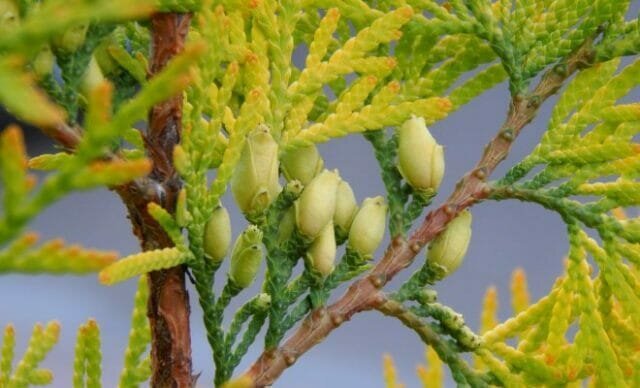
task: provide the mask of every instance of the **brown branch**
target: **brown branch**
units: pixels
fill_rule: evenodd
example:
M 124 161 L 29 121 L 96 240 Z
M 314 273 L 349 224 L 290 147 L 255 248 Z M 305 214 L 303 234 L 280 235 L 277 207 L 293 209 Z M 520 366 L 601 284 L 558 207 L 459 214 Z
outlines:
M 192 387 L 194 382 L 191 372 L 191 351 L 189 317 L 190 311 L 187 291 L 185 287 L 185 268 L 181 266 L 149 273 L 149 281 L 150 293 L 148 307 L 148 314 L 152 335 L 151 358 L 152 370 L 151 387 Z M 182 97 L 178 95 L 153 107 L 149 115 L 149 126 L 145 144 L 149 155 L 154 164 L 150 177 L 158 187 L 154 200 L 170 212 L 174 212 L 178 193 L 182 185 L 172 163 L 173 147 L 179 142 L 182 117 Z M 158 13 L 151 17 L 152 33 L 152 52 L 150 77 L 162 70 L 170 59 L 182 50 L 189 27 L 190 15 L 170 13 Z M 139 213 L 144 217 L 142 246 L 145 250 L 161 248 L 173 245 L 163 229 L 148 216 L 145 205 Z
M 582 66 L 588 65 L 592 62 L 593 54 L 591 47 L 592 40 L 588 40 L 562 64 L 546 72 L 533 92 L 527 96 L 517 95 L 512 98 L 507 118 L 498 133 L 487 145 L 481 158 L 474 168 L 459 181 L 454 191 L 442 205 L 428 214 L 422 224 L 407 241 L 399 237 L 392 240 L 383 257 L 367 276 L 354 282 L 340 299 L 330 306 L 321 308 L 313 312 L 306 318 L 298 329 L 279 349 L 267 349 L 245 373 L 244 377 L 249 377 L 255 387 L 263 387 L 272 384 L 286 368 L 293 364 L 297 358 L 324 339 L 331 332 L 356 313 L 380 307 L 385 301 L 384 296 L 378 291 L 400 271 L 410 265 L 418 252 L 430 241 L 445 228 L 449 221 L 456 217 L 460 212 L 488 196 L 489 190 L 486 180 L 500 162 L 506 158 L 512 143 L 523 127 L 534 118 L 542 102 L 555 93 L 569 76 Z
M 173 246 L 172 242 L 161 226 L 147 213 L 147 207 L 150 202 L 155 202 L 170 212 L 174 213 L 178 194 L 181 188 L 181 181 L 172 163 L 173 148 L 179 142 L 182 117 L 182 98 L 178 95 L 154 106 L 149 113 L 149 124 L 145 140 L 145 144 L 148 156 L 153 162 L 153 168 L 148 177 L 135 183 L 115 188 L 127 207 L 134 234 L 140 239 L 143 250 L 151 250 Z M 152 338 L 151 345 L 152 387 L 192 387 L 194 383 L 191 364 L 191 350 L 189 317 L 190 311 L 188 295 L 185 285 L 185 267 L 180 266 L 172 268 L 148 273 L 150 292 L 148 306 L 148 317 L 150 322 Z M 190 14 L 158 13 L 152 16 L 151 20 L 153 40 L 150 77 L 162 70 L 168 61 L 183 49 L 190 21 Z

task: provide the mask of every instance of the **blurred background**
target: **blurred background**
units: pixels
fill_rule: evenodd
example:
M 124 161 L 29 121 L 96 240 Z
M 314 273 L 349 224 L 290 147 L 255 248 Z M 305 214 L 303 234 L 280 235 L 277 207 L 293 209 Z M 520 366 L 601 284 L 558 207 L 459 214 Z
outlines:
M 510 317 L 509 281 L 512 271 L 518 267 L 525 268 L 533 301 L 545 294 L 561 272 L 568 245 L 564 225 L 557 215 L 536 205 L 511 201 L 497 203 L 490 201 L 473 206 L 473 238 L 464 263 L 458 271 L 436 286 L 440 301 L 462 313 L 470 326 L 477 330 L 483 294 L 489 285 L 497 286 L 500 299 L 499 319 Z M 23 351 L 34 323 L 58 319 L 63 325 L 60 341 L 41 366 L 54 370 L 54 387 L 71 387 L 73 350 L 77 327 L 91 317 L 97 319 L 101 327 L 103 354 L 103 381 L 105 387 L 116 387 L 128 334 L 136 280 L 110 287 L 101 286 L 95 277 L 3 275 L 0 279 L 0 327 L 10 322 L 16 326 L 18 334 L 17 355 Z M 334 387 L 383 387 L 381 366 L 383 353 L 393 355 L 401 379 L 408 388 L 420 386 L 415 373 L 416 364 L 424 362 L 424 346 L 415 333 L 403 327 L 400 322 L 375 312 L 357 314 L 349 323 L 343 325 L 286 371 L 274 386 L 315 388 Z M 118 251 L 122 256 L 139 251 L 123 206 L 115 194 L 105 190 L 72 194 L 55 204 L 37 218 L 29 227 L 46 239 L 57 237 L 89 247 Z M 435 137 L 445 148 L 446 174 L 438 196 L 433 203 L 435 207 L 447 197 L 457 181 L 479 158 L 483 148 L 500 126 L 507 112 L 509 98 L 506 84 L 501 84 L 430 129 Z M 353 135 L 320 146 L 326 168 L 338 168 L 342 177 L 350 182 L 359 200 L 385 193 L 369 144 L 359 135 Z M 213 366 L 202 323 L 202 315 L 195 298 L 195 290 L 191 286 L 193 371 L 201 374 L 198 386 L 211 387 Z M 498 179 L 512 165 L 530 152 L 544 131 L 555 97 L 542 107 L 538 118 L 527 127 L 515 143 L 512 152 L 491 178 Z M 28 142 L 28 153 L 32 156 L 52 150 L 51 142 L 32 128 L 25 132 Z M 227 194 L 224 200 L 232 215 L 234 235 L 240 232 L 246 224 Z M 386 289 L 394 290 L 424 261 L 424 253 L 420 253 L 413 266 L 400 274 Z M 249 352 L 237 371 L 246 369 L 261 352 L 260 340 Z M 260 288 L 258 284 L 241 294 L 230 307 L 230 313 Z M 226 267 L 218 272 L 217 288 L 223 286 Z M 13 121 L 5 112 L 0 119 L 2 127 Z M 334 293 L 333 300 L 343 293 L 342 287 Z M 447 386 L 455 386 L 450 377 Z

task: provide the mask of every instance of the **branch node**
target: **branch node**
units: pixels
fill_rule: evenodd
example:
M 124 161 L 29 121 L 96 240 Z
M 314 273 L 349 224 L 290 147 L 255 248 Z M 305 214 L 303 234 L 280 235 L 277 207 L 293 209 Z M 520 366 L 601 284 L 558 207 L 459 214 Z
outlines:
M 336 327 L 341 325 L 344 321 L 344 318 L 339 314 L 335 314 L 331 316 L 332 323 L 336 326 Z
M 515 135 L 514 134 L 514 130 L 511 128 L 505 128 L 502 132 L 501 130 L 500 136 L 505 140 L 510 142 L 514 140 Z
M 486 171 L 482 166 L 474 171 L 474 176 L 479 179 L 482 180 L 486 179 L 487 175 Z
M 480 195 L 481 193 L 482 198 L 485 198 L 491 194 L 492 190 L 492 189 L 488 184 L 484 184 L 480 190 Z
M 295 356 L 291 355 L 287 355 L 286 357 L 285 355 L 285 362 L 287 365 L 288 366 L 292 366 L 296 361 L 297 360 Z
M 382 287 L 384 283 L 384 279 L 383 279 L 382 275 L 373 275 L 369 277 L 371 283 L 374 287 L 378 289 Z
M 411 251 L 416 254 L 420 252 L 421 248 L 420 244 L 418 244 L 417 242 L 410 245 L 410 247 Z
M 527 108 L 538 108 L 540 105 L 542 101 L 540 96 L 536 95 L 533 95 L 529 97 L 529 100 L 527 104 Z
M 455 206 L 451 205 L 452 204 L 448 204 L 443 207 L 443 209 L 444 213 L 448 216 L 451 217 L 455 215 L 456 213 L 456 211 Z

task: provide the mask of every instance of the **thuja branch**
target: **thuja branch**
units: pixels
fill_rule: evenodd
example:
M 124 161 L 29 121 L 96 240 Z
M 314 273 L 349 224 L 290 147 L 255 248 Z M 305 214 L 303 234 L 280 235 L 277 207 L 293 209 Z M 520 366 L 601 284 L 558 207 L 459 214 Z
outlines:
M 455 190 L 441 206 L 429 213 L 420 227 L 406 240 L 398 237 L 393 239 L 383 257 L 367 276 L 354 282 L 340 299 L 332 305 L 315 310 L 305 319 L 297 331 L 278 349 L 266 350 L 244 375 L 252 381 L 253 386 L 260 387 L 272 384 L 286 368 L 290 366 L 303 354 L 321 341 L 344 322 L 359 312 L 373 309 L 383 304 L 386 300 L 378 291 L 400 271 L 410 265 L 416 255 L 426 244 L 443 231 L 449 222 L 465 209 L 486 198 L 491 191 L 486 181 L 499 163 L 506 158 L 513 142 L 523 128 L 535 117 L 541 104 L 561 87 L 566 79 L 580 68 L 589 66 L 593 60 L 592 39 L 589 39 L 563 62 L 546 72 L 532 92 L 527 95 L 513 95 L 507 118 L 497 134 L 487 145 L 480 160 L 458 183 Z
M 484 387 L 489 385 L 486 376 L 483 376 L 472 370 L 466 362 L 446 340 L 432 328 L 429 324 L 425 322 L 417 315 L 403 306 L 401 303 L 391 299 L 385 299 L 384 303 L 378 305 L 376 309 L 385 315 L 397 318 L 406 326 L 416 332 L 420 337 L 424 343 L 434 348 L 440 358 L 448 363 L 449 367 L 454 371 L 453 376 L 458 384 L 469 384 L 474 387 Z

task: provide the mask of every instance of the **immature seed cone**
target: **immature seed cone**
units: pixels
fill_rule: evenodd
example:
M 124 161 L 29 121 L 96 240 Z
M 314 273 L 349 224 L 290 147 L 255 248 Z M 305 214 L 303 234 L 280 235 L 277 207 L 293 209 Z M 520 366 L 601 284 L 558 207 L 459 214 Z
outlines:
M 71 53 L 76 51 L 84 44 L 89 25 L 87 24 L 81 24 L 71 28 L 62 34 L 57 36 L 53 38 L 52 42 L 56 49 L 64 52 Z
M 271 135 L 267 126 L 260 125 L 248 135 L 246 142 L 239 161 L 233 173 L 231 181 L 231 189 L 235 200 L 242 212 L 249 215 L 259 214 L 268 207 L 281 191 L 278 179 L 278 145 Z
M 13 32 L 18 26 L 20 22 L 20 18 L 18 6 L 16 1 L 12 0 L 0 0 L 0 34 L 4 35 Z
M 205 254 L 215 263 L 218 263 L 223 260 L 227 253 L 231 242 L 231 227 L 230 218 L 227 210 L 223 206 L 219 206 L 213 211 L 209 221 L 205 224 L 204 247 Z
M 427 254 L 427 260 L 430 264 L 438 266 L 444 270 L 444 277 L 452 273 L 460 266 L 467 251 L 471 236 L 471 230 L 472 216 L 470 212 L 465 210 L 452 220 L 444 231 L 438 235 L 430 245 Z
M 307 252 L 307 258 L 312 267 L 320 274 L 324 277 L 328 276 L 333 271 L 336 254 L 336 244 L 333 223 L 330 221 L 323 229 L 313 242 Z
M 360 254 L 363 258 L 370 259 L 380 244 L 384 236 L 385 230 L 387 206 L 382 196 L 370 198 L 366 198 L 363 202 L 352 223 L 349 233 L 348 247 Z
M 346 181 L 342 180 L 338 186 L 336 196 L 336 206 L 333 220 L 336 231 L 341 238 L 346 238 L 354 218 L 357 212 L 358 208 L 355 196 L 351 187 Z
M 49 45 L 44 45 L 40 51 L 33 60 L 31 65 L 34 73 L 39 79 L 51 73 L 53 69 L 55 58 L 53 54 Z
M 102 83 L 105 79 L 94 57 L 92 56 L 89 63 L 82 80 L 82 91 L 85 95 L 89 95 L 92 90 L 98 85 Z
M 322 171 L 324 163 L 315 145 L 311 145 L 304 147 L 296 148 L 289 151 L 282 157 L 282 169 L 287 180 L 299 180 L 303 185 L 307 185 L 312 179 Z
M 420 117 L 412 117 L 401 126 L 398 130 L 398 165 L 400 173 L 409 184 L 415 189 L 424 191 L 427 190 L 437 190 L 443 178 L 445 166 L 443 147 L 437 143 L 426 127 L 424 119 Z
M 234 245 L 230 264 L 229 277 L 234 284 L 241 288 L 246 288 L 253 282 L 259 269 L 261 260 L 263 255 L 262 242 L 263 233 L 254 225 L 250 225 L 237 239 Z
M 296 220 L 296 224 L 300 233 L 310 239 L 315 239 L 326 225 L 333 219 L 336 207 L 336 194 L 340 178 L 337 170 L 333 171 L 324 170 L 307 185 L 299 198 L 295 203 Z

